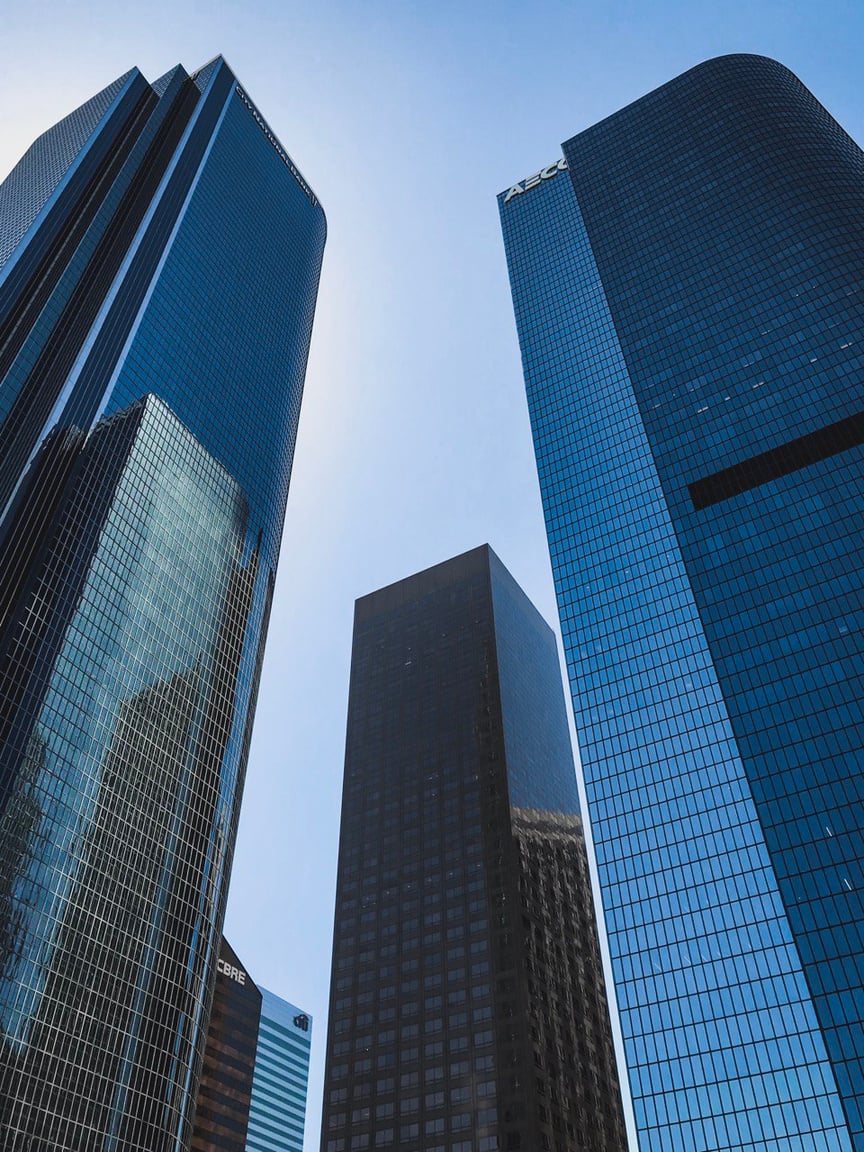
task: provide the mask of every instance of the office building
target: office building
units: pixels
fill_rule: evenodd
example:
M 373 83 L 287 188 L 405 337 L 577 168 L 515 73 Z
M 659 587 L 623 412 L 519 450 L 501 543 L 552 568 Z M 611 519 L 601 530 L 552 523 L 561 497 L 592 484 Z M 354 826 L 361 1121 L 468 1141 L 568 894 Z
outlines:
M 557 651 L 553 634 L 492 551 L 486 545 L 357 600 L 355 608 L 321 1152 L 396 1146 L 418 1152 L 486 1152 L 491 1150 L 624 1152 L 623 1119 Z
M 262 987 L 262 1005 L 246 1147 L 246 1152 L 302 1152 L 303 1147 L 312 1032 L 312 1016 Z
M 255 984 L 228 942 L 223 938 L 195 1113 L 191 1152 L 302 1152 L 311 1044 L 312 1019 L 308 1014 Z
M 258 1042 L 262 995 L 228 942 L 223 938 L 217 968 L 217 974 L 196 1104 L 190 1152 L 246 1152 L 249 1111 Z
M 773 60 L 741 55 L 709 60 L 566 142 L 561 159 L 501 193 L 499 202 L 631 1088 L 642 1152 L 676 1149 L 864 1149 L 864 933 L 861 568 L 864 354 L 864 154 L 793 74 Z
M 7 1152 L 47 1148 L 174 1152 L 189 1146 L 253 712 L 277 559 L 325 234 L 324 214 L 313 192 L 225 62 L 219 57 L 191 77 L 179 66 L 151 85 L 134 68 L 39 138 L 0 187 L 0 1124 Z

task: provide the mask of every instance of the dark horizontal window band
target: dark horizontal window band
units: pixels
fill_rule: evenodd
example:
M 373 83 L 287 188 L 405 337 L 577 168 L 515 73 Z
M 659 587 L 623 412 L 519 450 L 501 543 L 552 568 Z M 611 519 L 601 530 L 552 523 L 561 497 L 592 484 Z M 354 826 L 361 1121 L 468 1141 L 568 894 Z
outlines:
M 700 510 L 864 443 L 864 412 L 859 412 L 694 482 L 688 488 L 695 509 Z

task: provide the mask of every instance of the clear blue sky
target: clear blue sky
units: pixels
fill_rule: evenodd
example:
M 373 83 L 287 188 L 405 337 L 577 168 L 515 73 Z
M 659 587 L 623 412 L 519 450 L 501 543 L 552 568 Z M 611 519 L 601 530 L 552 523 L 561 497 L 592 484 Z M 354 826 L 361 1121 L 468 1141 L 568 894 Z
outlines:
M 428 2 L 156 0 L 146 5 L 50 1 L 4 5 L 0 27 L 0 171 L 7 171 L 35 136 L 134 63 L 152 80 L 178 61 L 192 69 L 223 52 L 318 194 L 328 215 L 329 239 L 228 912 L 227 935 L 255 978 L 315 1016 L 307 1150 L 317 1150 L 352 615 L 354 597 L 488 540 L 551 622 L 554 604 L 495 199 L 496 192 L 558 157 L 559 142 L 708 56 L 739 50 L 773 55 L 792 68 L 858 140 L 864 140 L 864 4 L 859 0 L 661 0 L 646 2 Z

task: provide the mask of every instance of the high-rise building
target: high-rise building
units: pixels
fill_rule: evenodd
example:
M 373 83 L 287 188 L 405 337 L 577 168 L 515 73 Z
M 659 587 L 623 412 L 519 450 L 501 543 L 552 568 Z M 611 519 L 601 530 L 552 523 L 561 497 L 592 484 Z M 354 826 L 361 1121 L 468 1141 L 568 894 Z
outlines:
M 493 1150 L 622 1152 L 627 1147 L 556 644 L 551 631 L 491 550 L 486 545 L 357 600 L 355 609 L 321 1152 L 397 1146 L 417 1152 L 489 1152 Z
M 501 194 L 499 202 L 634 1107 L 643 1152 L 677 1149 L 864 1149 L 864 843 L 862 454 L 864 438 L 864 154 L 793 74 L 773 60 L 742 55 L 709 60 L 565 143 L 563 158 Z
M 279 546 L 325 235 L 325 218 L 315 195 L 225 62 L 218 58 L 190 77 L 179 66 L 151 85 L 134 69 L 38 139 L 0 188 L 0 1124 L 7 1152 L 52 1148 L 171 1152 L 187 1147 L 212 992 L 253 711 Z
M 302 1152 L 303 1147 L 312 1032 L 312 1016 L 262 987 L 262 1004 L 246 1146 L 246 1152 Z
M 227 941 L 223 938 L 195 1113 L 191 1152 L 302 1152 L 311 1045 L 312 1017 L 263 988 L 257 987 Z
M 249 1115 L 261 1015 L 262 994 L 227 941 L 223 938 L 217 968 L 217 975 L 195 1108 L 195 1116 L 190 1152 L 246 1152 Z

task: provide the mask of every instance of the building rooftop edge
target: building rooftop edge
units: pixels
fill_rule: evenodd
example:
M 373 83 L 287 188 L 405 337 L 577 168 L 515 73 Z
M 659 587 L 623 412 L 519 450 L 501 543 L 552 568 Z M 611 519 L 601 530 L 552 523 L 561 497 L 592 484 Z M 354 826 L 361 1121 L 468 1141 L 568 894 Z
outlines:
M 236 87 L 242 94 L 242 99 L 248 103 L 264 130 L 287 160 L 291 171 L 302 188 L 308 192 L 312 206 L 320 211 L 326 225 L 326 213 L 319 197 L 282 142 L 279 136 L 275 133 L 233 68 L 222 53 L 218 53 L 188 75 L 192 82 L 207 69 L 213 66 L 224 66 L 234 79 Z M 178 64 L 168 71 L 172 72 L 183 66 Z
M 464 567 L 468 566 L 472 558 L 488 565 L 488 554 L 495 555 L 489 543 L 484 543 L 398 579 L 362 595 L 355 600 L 355 609 L 369 605 L 377 598 L 382 598 L 399 588 L 415 582 L 418 584 L 449 567 L 455 567 L 460 564 Z
M 617 118 L 626 114 L 644 101 L 657 96 L 668 89 L 683 83 L 688 79 L 716 67 L 744 61 L 768 67 L 772 71 L 780 70 L 800 82 L 799 78 L 785 65 L 774 58 L 763 54 L 739 52 L 721 54 L 709 57 L 696 64 L 636 98 L 604 117 L 569 137 L 562 144 L 562 148 L 568 147 L 585 134 L 593 132 Z

